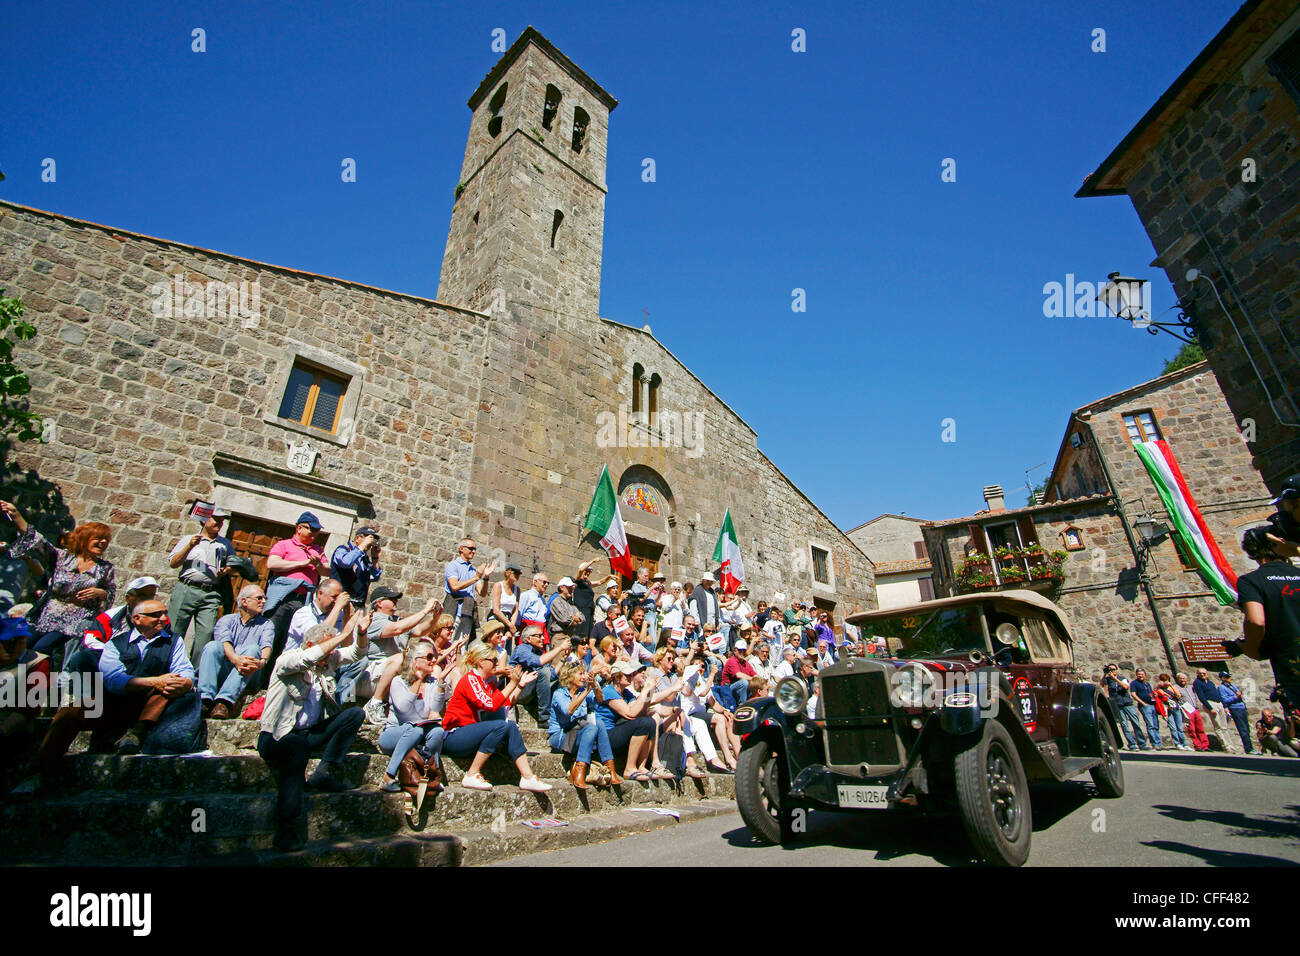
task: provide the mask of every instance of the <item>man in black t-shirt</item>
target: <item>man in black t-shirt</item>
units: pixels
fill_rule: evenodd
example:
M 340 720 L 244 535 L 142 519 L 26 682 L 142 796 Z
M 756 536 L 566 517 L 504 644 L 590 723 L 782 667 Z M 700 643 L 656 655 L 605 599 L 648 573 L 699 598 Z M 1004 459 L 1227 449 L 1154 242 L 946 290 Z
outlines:
M 1294 731 L 1289 722 L 1275 716 L 1270 708 L 1265 707 L 1259 720 L 1255 726 L 1261 749 L 1265 753 L 1272 753 L 1280 756 L 1293 757 L 1300 756 L 1300 741 L 1295 738 Z
M 1257 660 L 1270 660 L 1276 683 L 1292 701 L 1300 700 L 1300 570 L 1278 555 L 1266 528 L 1259 527 L 1247 530 L 1242 541 L 1243 550 L 1260 565 L 1257 569 L 1238 577 L 1238 602 L 1244 613 L 1243 638 L 1233 650 Z

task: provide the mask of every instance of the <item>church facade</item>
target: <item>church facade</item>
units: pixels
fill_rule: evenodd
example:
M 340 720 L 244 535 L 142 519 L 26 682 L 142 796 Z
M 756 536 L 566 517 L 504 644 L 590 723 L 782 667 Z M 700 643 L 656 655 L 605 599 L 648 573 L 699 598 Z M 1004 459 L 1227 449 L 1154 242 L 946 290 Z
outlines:
M 607 138 L 613 98 L 531 27 L 501 59 L 470 97 L 470 130 L 435 301 L 289 269 L 0 202 L 0 285 L 24 301 L 39 334 L 17 352 L 32 381 L 31 406 L 47 423 L 46 443 L 25 445 L 17 459 L 33 489 L 49 484 L 73 518 L 109 523 L 120 584 L 139 573 L 170 581 L 165 555 L 194 524 L 184 517 L 193 498 L 211 500 L 233 512 L 229 535 L 257 563 L 304 509 L 318 514 L 333 546 L 362 524 L 376 524 L 384 535 L 385 577 L 415 597 L 440 593 L 443 566 L 461 535 L 476 537 L 480 555 L 562 575 L 604 552 L 580 526 L 603 465 L 610 468 L 636 560 L 685 582 L 717 567 L 711 556 L 724 513 L 730 507 L 754 597 L 813 598 L 837 617 L 876 605 L 871 561 L 760 451 L 755 432 L 648 331 L 599 317 Z

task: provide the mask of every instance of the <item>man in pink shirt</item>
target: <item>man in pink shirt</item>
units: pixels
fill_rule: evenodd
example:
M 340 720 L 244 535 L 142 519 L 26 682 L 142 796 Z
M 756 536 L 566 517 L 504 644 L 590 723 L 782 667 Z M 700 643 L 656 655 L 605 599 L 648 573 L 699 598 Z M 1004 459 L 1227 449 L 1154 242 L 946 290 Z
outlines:
M 317 536 L 323 529 L 319 520 L 312 512 L 305 512 L 299 516 L 293 537 L 277 541 L 269 551 L 266 566 L 270 582 L 266 590 L 267 602 L 263 613 L 271 618 L 274 628 L 274 638 L 271 656 L 265 671 L 268 676 L 273 671 L 275 663 L 284 647 L 292 617 L 304 604 L 319 583 L 322 571 L 329 573 L 330 566 L 322 548 L 317 542 Z

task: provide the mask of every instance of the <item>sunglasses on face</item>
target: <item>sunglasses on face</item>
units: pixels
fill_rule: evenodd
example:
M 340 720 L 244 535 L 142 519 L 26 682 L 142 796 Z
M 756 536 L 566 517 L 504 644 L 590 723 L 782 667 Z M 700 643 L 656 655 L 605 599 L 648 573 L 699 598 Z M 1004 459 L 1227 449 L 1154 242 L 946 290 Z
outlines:
M 166 611 L 160 611 L 156 612 L 137 612 L 137 616 L 143 616 L 149 618 L 158 618 L 166 614 Z

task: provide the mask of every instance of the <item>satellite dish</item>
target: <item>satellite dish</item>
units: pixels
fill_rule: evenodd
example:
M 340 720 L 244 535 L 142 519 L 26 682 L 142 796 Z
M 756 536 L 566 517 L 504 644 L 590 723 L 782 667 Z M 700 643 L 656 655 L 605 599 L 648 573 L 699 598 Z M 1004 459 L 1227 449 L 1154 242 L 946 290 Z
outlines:
M 1001 644 L 1007 646 L 1015 646 L 1019 644 L 1021 635 L 1019 629 L 1014 625 L 1010 623 L 1003 623 L 998 626 L 995 631 L 995 638 Z

